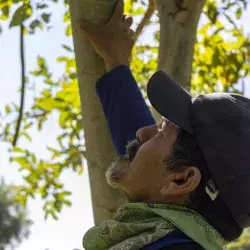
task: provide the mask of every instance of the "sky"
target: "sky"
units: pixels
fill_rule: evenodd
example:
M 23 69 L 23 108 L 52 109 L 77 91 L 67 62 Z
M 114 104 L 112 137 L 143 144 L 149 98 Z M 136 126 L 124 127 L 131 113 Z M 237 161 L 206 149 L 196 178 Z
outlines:
M 73 203 L 72 207 L 68 208 L 64 208 L 57 221 L 50 219 L 44 221 L 44 213 L 42 209 L 42 201 L 39 199 L 32 200 L 28 205 L 30 216 L 34 223 L 31 229 L 30 237 L 22 242 L 16 250 L 43 250 L 47 249 L 54 250 L 65 250 L 82 249 L 81 241 L 84 234 L 93 224 L 93 216 L 91 206 L 91 201 L 87 168 L 85 162 L 84 168 L 84 172 L 82 176 L 78 176 L 70 171 L 64 172 L 62 179 L 66 189 L 72 191 L 72 195 L 71 199 Z M 55 5 L 52 10 L 53 14 L 52 22 L 53 28 L 47 32 L 37 32 L 35 36 L 26 37 L 25 42 L 27 72 L 33 70 L 36 64 L 36 59 L 37 55 L 41 55 L 47 59 L 49 66 L 55 76 L 61 76 L 63 68 L 56 61 L 56 56 L 65 54 L 65 50 L 61 48 L 61 44 L 72 44 L 71 38 L 66 38 L 64 34 L 64 27 L 62 21 L 62 17 L 64 10 L 62 6 Z M 19 94 L 17 90 L 20 86 L 19 38 L 19 30 L 16 28 L 9 30 L 6 24 L 3 23 L 3 32 L 0 36 L 0 67 L 1 71 L 0 78 L 1 89 L 0 94 L 0 110 L 3 110 L 5 105 L 13 101 L 19 104 Z M 57 124 L 57 115 L 53 115 L 40 133 L 35 130 L 31 131 L 32 143 L 22 140 L 19 142 L 24 146 L 34 151 L 37 156 L 44 159 L 49 156 L 45 146 L 56 146 L 56 135 L 59 135 L 60 130 Z M 17 165 L 9 163 L 9 155 L 6 144 L 0 142 L 0 177 L 3 176 L 8 183 L 21 184 L 22 180 Z M 250 33 L 250 9 L 244 15 L 241 22 L 246 31 Z M 26 106 L 28 107 L 34 96 L 30 95 L 26 99 Z M 146 32 L 141 39 L 151 40 L 150 33 Z M 247 83 L 246 88 L 246 95 L 250 97 L 250 87 Z M 37 89 L 39 89 L 39 81 L 34 83 Z

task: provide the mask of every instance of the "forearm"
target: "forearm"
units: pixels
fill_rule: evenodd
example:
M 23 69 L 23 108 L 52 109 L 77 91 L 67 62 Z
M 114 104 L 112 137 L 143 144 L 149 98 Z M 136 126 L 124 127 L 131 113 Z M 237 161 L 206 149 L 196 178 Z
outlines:
M 107 121 L 114 145 L 119 156 L 125 154 L 127 142 L 132 140 L 135 138 L 137 130 L 142 127 L 151 125 L 156 123 L 155 122 L 150 111 L 130 70 L 127 66 L 124 65 L 114 68 L 98 80 L 96 86 L 96 90 L 101 102 Z

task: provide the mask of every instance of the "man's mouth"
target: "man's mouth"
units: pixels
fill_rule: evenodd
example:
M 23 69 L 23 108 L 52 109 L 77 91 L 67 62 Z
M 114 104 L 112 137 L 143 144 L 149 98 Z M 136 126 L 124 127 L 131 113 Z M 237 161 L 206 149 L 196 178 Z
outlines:
M 120 181 L 129 168 L 131 163 L 135 157 L 138 151 L 141 146 L 142 145 L 138 139 L 134 139 L 133 141 L 129 142 L 126 148 L 126 154 L 119 157 L 119 159 L 111 164 L 106 173 L 106 177 L 109 184 L 114 187 L 117 187 L 117 181 Z

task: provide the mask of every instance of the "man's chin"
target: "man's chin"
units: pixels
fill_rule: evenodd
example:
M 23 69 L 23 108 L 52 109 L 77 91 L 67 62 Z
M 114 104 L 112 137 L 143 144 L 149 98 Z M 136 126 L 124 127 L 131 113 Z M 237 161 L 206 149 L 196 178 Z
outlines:
M 120 188 L 124 190 L 124 188 L 123 186 L 127 176 L 129 168 L 129 163 L 128 159 L 124 157 L 120 157 L 117 161 L 113 162 L 106 172 L 106 177 L 108 184 L 115 188 Z

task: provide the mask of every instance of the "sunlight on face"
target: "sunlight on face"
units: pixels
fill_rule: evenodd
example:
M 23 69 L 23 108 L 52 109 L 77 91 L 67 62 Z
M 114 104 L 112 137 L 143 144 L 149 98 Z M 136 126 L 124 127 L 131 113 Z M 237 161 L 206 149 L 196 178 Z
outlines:
M 133 200 L 152 199 L 157 199 L 160 193 L 160 190 L 165 183 L 165 178 L 167 174 L 163 159 L 171 153 L 179 131 L 177 127 L 164 118 L 158 125 L 156 125 L 145 127 L 139 130 L 137 134 L 138 139 L 129 144 L 127 150 L 128 154 L 112 164 L 109 168 L 106 174 L 107 180 L 110 185 L 114 187 L 119 188 L 126 192 Z

